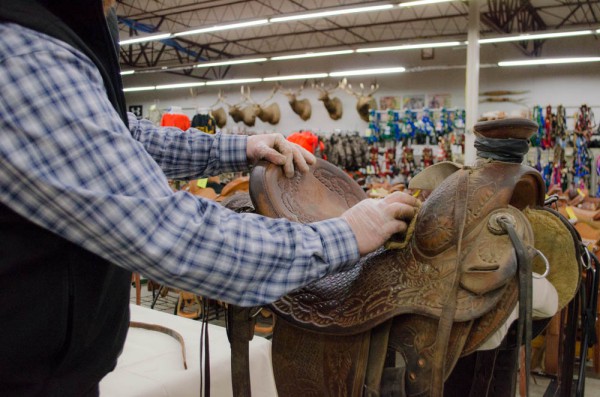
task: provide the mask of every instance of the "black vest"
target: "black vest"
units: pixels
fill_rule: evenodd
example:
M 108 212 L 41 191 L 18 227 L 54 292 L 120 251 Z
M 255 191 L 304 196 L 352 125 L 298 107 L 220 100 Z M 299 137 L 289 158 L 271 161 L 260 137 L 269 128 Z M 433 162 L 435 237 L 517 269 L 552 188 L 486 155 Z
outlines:
M 131 273 L 108 262 L 101 258 L 34 224 L 11 210 L 10 203 L 0 203 L 0 396 L 80 396 L 93 389 L 103 376 L 114 368 L 118 355 L 122 349 L 128 328 Z M 117 56 L 102 10 L 102 0 L 76 0 L 66 1 L 0 0 L 0 21 L 14 22 L 64 41 L 85 54 L 95 63 L 103 78 L 108 98 L 126 123 L 126 116 Z

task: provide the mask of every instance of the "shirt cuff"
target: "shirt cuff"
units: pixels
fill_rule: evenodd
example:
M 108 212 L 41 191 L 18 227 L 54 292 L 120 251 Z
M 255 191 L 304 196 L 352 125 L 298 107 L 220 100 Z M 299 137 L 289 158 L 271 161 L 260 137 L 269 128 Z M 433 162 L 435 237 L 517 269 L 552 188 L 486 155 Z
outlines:
M 309 224 L 320 234 L 324 249 L 325 259 L 330 266 L 330 272 L 342 269 L 357 262 L 360 258 L 358 246 L 355 236 L 347 222 L 339 217 Z
M 219 142 L 219 160 L 222 173 L 223 172 L 233 172 L 248 171 L 248 162 L 246 150 L 247 146 L 247 135 L 218 134 Z

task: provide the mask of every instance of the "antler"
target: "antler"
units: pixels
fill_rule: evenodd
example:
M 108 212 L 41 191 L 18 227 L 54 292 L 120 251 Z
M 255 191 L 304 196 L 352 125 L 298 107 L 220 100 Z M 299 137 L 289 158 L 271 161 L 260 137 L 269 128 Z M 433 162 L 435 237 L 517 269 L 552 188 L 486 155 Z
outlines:
M 346 92 L 356 97 L 356 98 L 360 98 L 362 95 L 357 92 L 355 92 L 352 88 L 351 84 L 349 84 L 346 78 L 343 78 L 338 85 L 339 87 L 340 88 Z
M 271 100 L 279 89 L 282 88 L 280 84 L 276 84 L 273 88 L 269 97 L 262 102 L 261 107 L 265 105 L 267 101 Z

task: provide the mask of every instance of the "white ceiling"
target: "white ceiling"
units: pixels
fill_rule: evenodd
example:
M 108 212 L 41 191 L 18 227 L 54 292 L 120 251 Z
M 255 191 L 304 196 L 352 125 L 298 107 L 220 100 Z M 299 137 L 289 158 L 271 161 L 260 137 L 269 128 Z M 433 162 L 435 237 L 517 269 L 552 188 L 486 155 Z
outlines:
M 273 23 L 252 27 L 185 36 L 178 38 L 121 46 L 121 68 L 148 72 L 164 69 L 201 80 L 219 80 L 231 74 L 231 67 L 224 66 L 199 69 L 188 67 L 199 62 L 271 56 L 318 51 L 348 49 L 420 42 L 463 40 L 467 39 L 469 4 L 463 0 L 443 3 L 360 13 L 282 23 Z M 120 0 L 117 4 L 121 40 L 156 33 L 176 33 L 191 29 L 285 15 L 351 7 L 387 4 L 397 4 L 401 1 L 317 0 L 280 0 L 276 1 L 256 0 Z M 554 0 L 480 0 L 480 37 L 494 37 L 521 32 L 592 29 L 600 29 L 600 1 Z M 507 44 L 519 50 L 521 55 L 531 57 L 544 55 L 544 40 Z

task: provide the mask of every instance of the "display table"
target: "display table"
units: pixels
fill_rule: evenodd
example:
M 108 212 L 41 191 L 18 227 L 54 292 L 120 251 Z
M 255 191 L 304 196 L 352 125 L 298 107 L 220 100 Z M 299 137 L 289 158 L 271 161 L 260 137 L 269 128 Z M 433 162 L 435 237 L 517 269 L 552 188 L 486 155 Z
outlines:
M 151 397 L 166 396 L 179 397 L 192 396 L 196 397 L 200 395 L 200 365 L 199 360 L 201 323 L 196 321 L 134 305 L 131 305 L 131 321 L 157 324 L 168 327 L 180 333 L 184 337 L 188 369 L 184 370 L 181 350 L 181 346 L 177 340 L 163 333 L 130 327 L 123 351 L 118 361 L 116 369 L 105 377 L 100 384 L 100 397 L 131 397 L 136 396 Z M 211 396 L 232 396 L 230 361 L 230 348 L 225 328 L 209 324 Z M 256 335 L 250 343 L 250 359 L 252 395 L 256 397 L 273 397 L 277 395 L 273 376 L 271 360 L 271 342 Z

